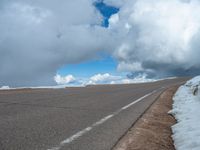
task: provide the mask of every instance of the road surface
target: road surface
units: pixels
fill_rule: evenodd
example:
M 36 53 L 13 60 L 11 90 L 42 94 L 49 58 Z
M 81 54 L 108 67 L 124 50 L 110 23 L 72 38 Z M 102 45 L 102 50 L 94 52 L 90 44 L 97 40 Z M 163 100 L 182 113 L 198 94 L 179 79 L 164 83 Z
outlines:
M 0 91 L 0 150 L 110 150 L 133 124 L 155 100 L 163 90 L 173 85 L 183 83 L 187 78 L 175 78 L 152 83 L 121 85 L 104 85 L 59 89 L 28 89 L 20 90 Z

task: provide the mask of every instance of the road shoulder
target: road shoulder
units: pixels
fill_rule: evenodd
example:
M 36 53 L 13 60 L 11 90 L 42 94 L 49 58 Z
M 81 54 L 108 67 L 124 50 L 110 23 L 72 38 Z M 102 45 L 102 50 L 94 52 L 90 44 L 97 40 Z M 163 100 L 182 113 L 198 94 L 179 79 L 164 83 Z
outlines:
M 170 111 L 172 107 L 172 98 L 178 87 L 179 86 L 175 86 L 170 88 L 163 92 L 160 96 L 146 112 L 133 126 L 121 140 L 117 143 L 113 149 L 114 150 L 161 150 L 159 149 L 166 150 L 175 150 L 171 136 L 172 135 L 171 126 L 176 123 L 175 119 L 170 115 L 168 113 L 169 109 Z

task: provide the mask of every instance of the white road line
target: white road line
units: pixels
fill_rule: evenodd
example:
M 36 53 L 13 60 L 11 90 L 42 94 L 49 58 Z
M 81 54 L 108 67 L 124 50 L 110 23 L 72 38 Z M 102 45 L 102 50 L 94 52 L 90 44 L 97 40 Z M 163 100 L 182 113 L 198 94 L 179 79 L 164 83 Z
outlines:
M 47 150 L 58 150 L 64 146 L 64 145 L 68 144 L 82 136 L 93 129 L 93 128 L 102 124 L 113 117 L 117 115 L 124 110 L 127 109 L 137 103 L 143 100 L 147 97 L 153 94 L 159 90 L 158 88 L 158 90 L 154 90 L 154 91 L 148 94 L 147 94 L 144 96 L 125 106 L 113 113 L 105 117 L 94 123 L 90 126 L 78 132 L 70 137 L 66 139 L 59 143 L 61 144 L 57 145 L 59 146 L 53 147 Z M 160 89 L 162 89 L 161 87 Z
M 103 118 L 92 125 L 94 127 L 104 123 L 105 122 L 114 116 L 112 113 L 111 115 L 109 115 Z
M 124 110 L 128 108 L 142 100 L 150 95 L 152 95 L 150 94 L 152 93 L 148 94 L 142 97 L 131 103 L 127 105 L 120 109 L 123 110 Z
M 84 134 L 90 131 L 91 129 L 92 131 L 92 127 L 89 127 L 85 128 L 85 129 L 80 131 L 69 138 L 66 139 L 60 143 L 61 146 L 72 142 L 74 140 L 80 137 Z

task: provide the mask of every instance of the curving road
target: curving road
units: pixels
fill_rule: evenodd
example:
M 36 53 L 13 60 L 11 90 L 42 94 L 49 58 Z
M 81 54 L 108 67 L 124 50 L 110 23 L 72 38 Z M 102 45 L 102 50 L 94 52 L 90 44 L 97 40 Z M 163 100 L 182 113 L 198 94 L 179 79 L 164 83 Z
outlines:
M 60 89 L 28 89 L 20 90 L 0 91 L 0 150 L 79 150 L 110 150 L 116 143 L 119 139 L 133 124 L 156 99 L 165 89 L 176 84 L 183 84 L 188 78 L 175 78 L 152 83 L 121 85 L 103 85 Z

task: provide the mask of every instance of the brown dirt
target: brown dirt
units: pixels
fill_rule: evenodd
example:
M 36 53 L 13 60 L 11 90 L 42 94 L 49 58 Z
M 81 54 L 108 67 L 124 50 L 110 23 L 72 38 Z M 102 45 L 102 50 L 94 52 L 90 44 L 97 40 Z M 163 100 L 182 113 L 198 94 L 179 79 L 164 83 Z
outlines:
M 171 131 L 171 126 L 176 122 L 174 118 L 170 115 L 168 113 L 169 110 L 171 110 L 172 104 L 172 98 L 178 87 L 178 86 L 169 89 L 162 93 L 158 99 L 136 123 L 119 142 L 113 149 L 114 150 L 175 150 L 171 136 L 172 132 Z

